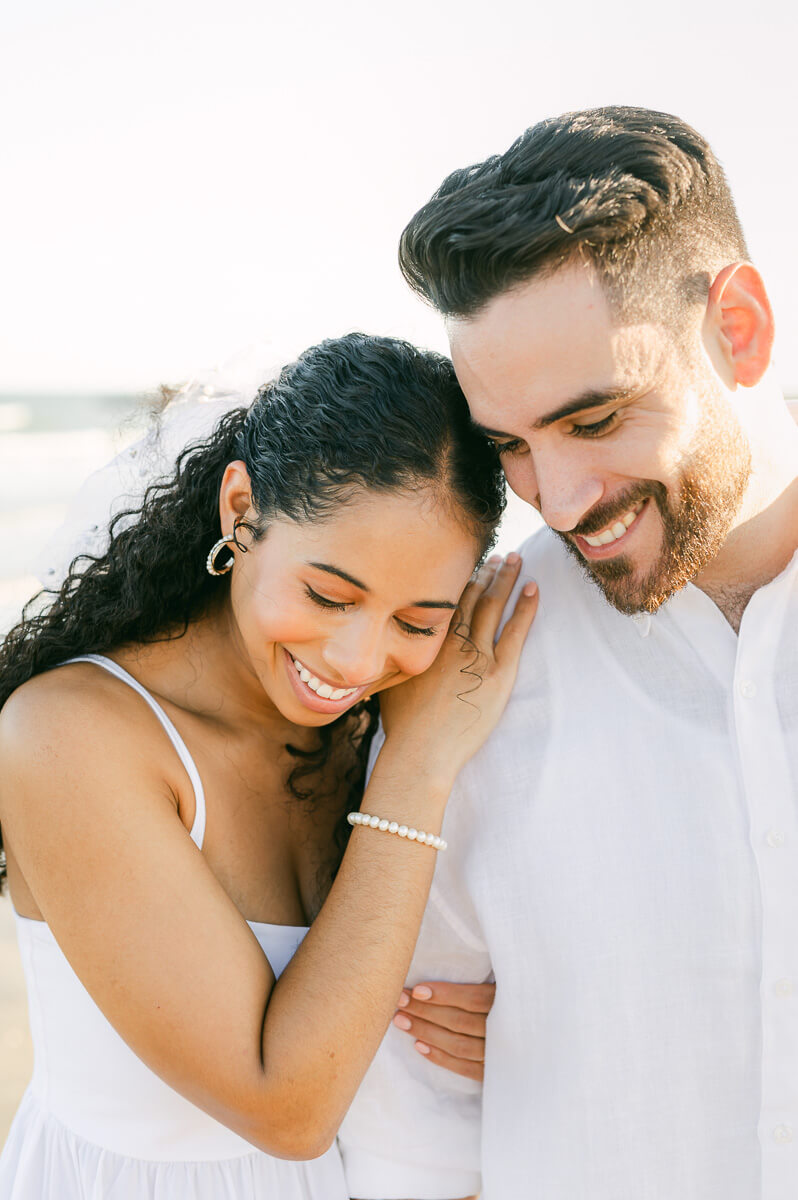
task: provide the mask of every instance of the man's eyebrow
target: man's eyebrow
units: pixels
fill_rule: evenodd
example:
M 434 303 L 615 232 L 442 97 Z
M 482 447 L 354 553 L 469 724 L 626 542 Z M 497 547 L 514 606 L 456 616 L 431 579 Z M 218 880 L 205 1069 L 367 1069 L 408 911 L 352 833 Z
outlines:
M 307 565 L 338 577 L 367 593 L 371 590 L 365 584 L 341 569 L 329 564 L 309 561 Z M 454 610 L 458 607 L 455 602 L 445 601 L 422 600 L 407 605 L 406 608 L 421 608 Z
M 626 386 L 607 389 L 588 390 L 558 408 L 535 421 L 531 428 L 537 430 L 543 429 L 569 416 L 611 403 L 625 402 L 640 394 L 640 388 Z M 484 435 L 490 438 L 496 437 L 513 438 L 512 434 L 492 429 L 475 422 L 474 427 Z

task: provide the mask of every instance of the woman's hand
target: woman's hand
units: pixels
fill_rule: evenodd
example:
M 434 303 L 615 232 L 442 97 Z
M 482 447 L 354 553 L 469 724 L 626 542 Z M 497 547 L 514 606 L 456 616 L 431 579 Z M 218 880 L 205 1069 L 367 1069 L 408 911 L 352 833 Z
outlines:
M 486 1022 L 495 997 L 495 983 L 464 984 L 436 981 L 420 983 L 402 992 L 393 1024 L 416 1039 L 414 1048 L 435 1064 L 467 1078 L 482 1081 L 484 1075 Z
M 465 589 L 438 657 L 424 673 L 382 693 L 380 707 L 387 740 L 381 755 L 398 756 L 406 767 L 409 762 L 428 773 L 452 779 L 492 732 L 504 709 L 513 686 L 523 645 L 537 608 L 538 596 L 536 584 L 528 582 L 521 590 L 514 609 L 497 639 L 497 633 L 506 605 L 518 577 L 522 558 L 513 552 L 504 559 L 493 558 L 481 568 Z

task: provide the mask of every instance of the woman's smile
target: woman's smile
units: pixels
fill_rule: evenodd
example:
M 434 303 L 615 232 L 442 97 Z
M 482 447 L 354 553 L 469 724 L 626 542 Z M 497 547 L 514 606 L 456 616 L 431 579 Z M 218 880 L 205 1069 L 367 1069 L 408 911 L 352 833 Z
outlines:
M 336 686 L 320 677 L 282 646 L 288 677 L 295 694 L 304 705 L 314 711 L 326 714 L 341 713 L 359 701 L 367 691 L 368 683 L 356 688 L 344 688 Z

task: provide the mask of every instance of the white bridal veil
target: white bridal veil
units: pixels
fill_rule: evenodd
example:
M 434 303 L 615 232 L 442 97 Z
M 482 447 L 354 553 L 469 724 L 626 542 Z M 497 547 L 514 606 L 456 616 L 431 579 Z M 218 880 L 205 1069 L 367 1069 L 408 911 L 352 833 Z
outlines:
M 153 417 L 146 432 L 86 479 L 70 504 L 64 520 L 33 560 L 32 571 L 46 588 L 58 587 L 66 574 L 70 563 L 78 554 L 101 554 L 107 544 L 110 520 L 119 512 L 137 506 L 150 483 L 171 474 L 178 455 L 187 445 L 208 435 L 222 415 L 233 408 L 249 405 L 262 385 L 277 376 L 284 357 L 277 366 L 275 348 L 268 344 L 248 349 L 219 367 L 199 374 L 178 391 L 158 417 Z

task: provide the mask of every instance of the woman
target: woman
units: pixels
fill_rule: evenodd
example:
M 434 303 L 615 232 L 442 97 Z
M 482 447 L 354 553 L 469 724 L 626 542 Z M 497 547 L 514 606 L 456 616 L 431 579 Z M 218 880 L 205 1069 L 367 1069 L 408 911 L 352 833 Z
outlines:
M 449 362 L 394 340 L 352 335 L 309 350 L 247 409 L 223 417 L 211 439 L 183 453 L 172 481 L 150 488 L 134 520 L 114 529 L 107 552 L 68 578 L 49 610 L 24 620 L 7 638 L 0 659 L 0 817 L 30 994 L 37 1067 L 2 1158 L 0 1197 L 122 1200 L 175 1195 L 337 1199 L 347 1195 L 333 1137 L 395 1009 L 428 893 L 445 803 L 455 774 L 491 731 L 505 704 L 536 603 L 534 587 L 524 588 L 497 642 L 494 637 L 519 567 L 512 561 L 468 579 L 489 548 L 504 501 L 500 470 L 492 448 L 473 431 Z M 363 795 L 364 759 L 376 720 L 377 694 L 387 737 Z M 347 809 L 356 828 L 342 859 Z

